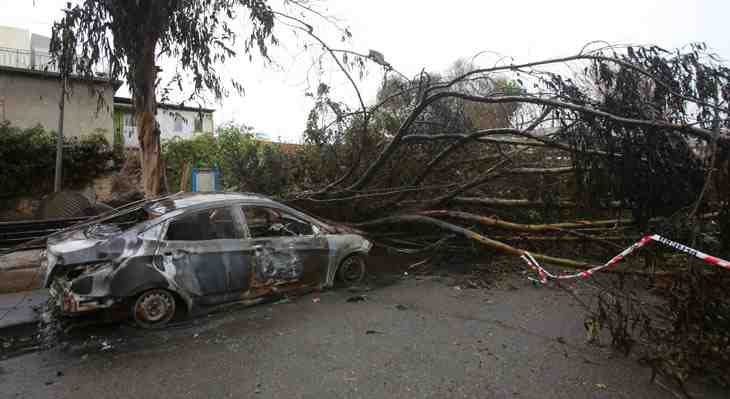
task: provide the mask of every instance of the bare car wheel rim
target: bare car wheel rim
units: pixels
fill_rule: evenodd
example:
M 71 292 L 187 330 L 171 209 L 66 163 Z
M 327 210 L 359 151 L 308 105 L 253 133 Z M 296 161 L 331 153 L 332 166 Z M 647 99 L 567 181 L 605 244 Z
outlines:
M 169 320 L 174 312 L 175 306 L 174 299 L 169 293 L 162 291 L 152 291 L 139 297 L 136 303 L 135 310 L 135 319 L 140 322 L 152 325 L 157 324 L 161 324 Z
M 342 268 L 341 275 L 343 281 L 348 283 L 355 282 L 359 282 L 363 277 L 365 273 L 365 267 L 364 263 L 361 258 L 356 256 L 352 256 L 344 261 L 340 268 Z

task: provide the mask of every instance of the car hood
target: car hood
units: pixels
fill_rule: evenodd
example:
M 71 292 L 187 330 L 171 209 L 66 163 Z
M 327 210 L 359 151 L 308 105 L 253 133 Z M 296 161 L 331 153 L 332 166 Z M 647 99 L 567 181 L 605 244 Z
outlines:
M 60 258 L 66 265 L 71 264 L 86 263 L 97 260 L 107 258 L 109 251 L 105 250 L 109 243 L 122 234 L 122 231 L 114 226 L 108 225 L 92 225 L 81 228 L 63 232 L 52 236 L 47 239 L 47 250 L 54 255 Z
M 93 225 L 59 233 L 48 238 L 47 243 L 46 259 L 44 261 L 46 282 L 55 270 L 64 269 L 72 266 L 110 261 L 119 258 L 127 247 L 134 246 L 137 237 L 131 232 L 123 232 L 114 226 L 106 225 Z

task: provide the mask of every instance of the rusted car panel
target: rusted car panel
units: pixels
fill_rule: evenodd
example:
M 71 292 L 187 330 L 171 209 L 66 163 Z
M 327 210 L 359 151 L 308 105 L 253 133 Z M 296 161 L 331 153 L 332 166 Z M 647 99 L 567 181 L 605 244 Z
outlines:
M 343 233 L 301 212 L 257 194 L 185 194 L 139 205 L 151 218 L 124 231 L 107 224 L 90 224 L 79 230 L 63 232 L 49 238 L 43 261 L 45 272 L 44 284 L 49 287 L 63 313 L 72 314 L 128 303 L 140 294 L 154 290 L 174 293 L 189 311 L 225 302 L 253 299 L 269 294 L 307 287 L 322 289 L 333 286 L 338 269 L 345 259 L 355 254 L 364 255 L 370 251 L 371 243 L 357 234 Z M 164 295 L 158 292 L 156 297 L 149 299 L 146 305 L 164 304 Z

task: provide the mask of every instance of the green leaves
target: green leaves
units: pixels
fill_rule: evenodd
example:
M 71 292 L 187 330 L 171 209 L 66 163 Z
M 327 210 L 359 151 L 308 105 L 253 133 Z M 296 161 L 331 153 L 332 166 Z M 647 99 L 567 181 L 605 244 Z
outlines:
M 219 99 L 227 93 L 213 65 L 235 56 L 236 32 L 230 27 L 234 20 L 249 35 L 242 49 L 246 53 L 256 50 L 268 59 L 268 47 L 277 43 L 273 34 L 274 20 L 273 13 L 266 0 L 201 0 L 117 1 L 83 0 L 68 11 L 64 19 L 54 24 L 50 51 L 60 60 L 68 59 L 73 65 L 75 73 L 92 77 L 95 70 L 111 66 L 111 76 L 126 79 L 134 93 L 141 94 L 143 83 L 156 73 L 150 69 L 161 55 L 176 59 L 179 70 L 176 75 L 191 75 L 195 83 L 187 95 L 198 94 L 206 90 Z M 66 48 L 76 49 L 76 58 L 64 57 L 64 36 L 68 39 Z M 238 12 L 245 12 L 248 17 L 248 25 L 237 19 Z M 144 58 L 151 53 L 156 55 L 152 65 Z
M 188 162 L 198 168 L 219 168 L 222 174 L 224 188 L 275 195 L 284 192 L 289 181 L 289 158 L 276 143 L 270 143 L 255 139 L 249 126 L 228 124 L 218 128 L 217 137 L 202 135 L 187 140 L 178 138 L 163 142 L 162 150 L 167 169 L 167 177 L 171 192 L 179 187 L 183 165 Z
M 7 122 L 0 124 L 0 179 L 4 186 L 2 197 L 14 197 L 22 195 L 44 194 L 52 191 L 55 165 L 56 143 L 55 134 L 40 127 L 25 129 L 13 127 Z M 68 139 L 64 140 L 63 159 L 63 188 L 80 188 L 109 169 L 110 161 L 116 160 L 116 155 L 104 136 L 96 133 L 80 139 Z

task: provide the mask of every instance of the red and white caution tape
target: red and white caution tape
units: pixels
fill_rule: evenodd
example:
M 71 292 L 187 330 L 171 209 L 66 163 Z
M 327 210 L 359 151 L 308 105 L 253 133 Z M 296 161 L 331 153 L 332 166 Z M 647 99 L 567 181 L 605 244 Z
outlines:
M 684 245 L 654 234 L 655 235 L 647 235 L 602 265 L 591 268 L 587 270 L 572 274 L 552 274 L 540 265 L 537 261 L 529 252 L 526 252 L 520 257 L 533 269 L 537 272 L 541 283 L 547 283 L 548 279 L 560 280 L 564 280 L 589 277 L 596 272 L 610 267 L 617 263 L 636 250 L 644 246 L 651 241 L 656 241 L 702 260 L 706 263 L 724 268 L 730 270 L 730 261 L 712 256 Z

